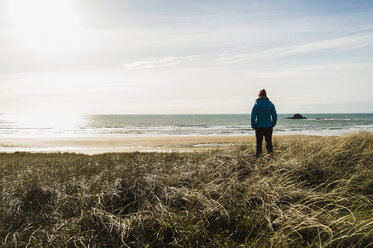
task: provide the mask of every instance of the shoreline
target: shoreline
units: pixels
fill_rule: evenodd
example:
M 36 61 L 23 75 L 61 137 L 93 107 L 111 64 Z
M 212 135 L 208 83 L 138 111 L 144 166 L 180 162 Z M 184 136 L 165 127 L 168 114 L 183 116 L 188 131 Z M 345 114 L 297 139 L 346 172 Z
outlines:
M 255 145 L 255 136 L 251 135 L 243 135 L 241 136 L 146 136 L 114 137 L 76 137 L 54 138 L 0 138 L 0 153 L 4 152 L 8 153 L 17 152 L 49 153 L 58 152 L 66 152 L 79 153 L 91 155 L 96 154 L 116 152 L 189 152 L 228 147 L 233 145 L 246 144 L 250 143 Z M 318 137 L 311 135 L 273 135 L 273 142 L 288 142 L 309 137 Z

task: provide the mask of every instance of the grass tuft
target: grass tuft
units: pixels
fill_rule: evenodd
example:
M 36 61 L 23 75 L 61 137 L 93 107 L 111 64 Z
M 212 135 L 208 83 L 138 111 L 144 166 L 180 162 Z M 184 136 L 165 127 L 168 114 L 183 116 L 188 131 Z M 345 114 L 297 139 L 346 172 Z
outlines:
M 275 144 L 275 153 L 270 159 L 266 156 L 256 159 L 254 144 L 244 144 L 218 150 L 190 153 L 112 153 L 92 156 L 66 153 L 48 154 L 17 153 L 0 155 L 0 246 L 5 247 L 246 247 L 368 247 L 373 245 L 373 133 L 357 133 L 338 137 L 318 137 Z

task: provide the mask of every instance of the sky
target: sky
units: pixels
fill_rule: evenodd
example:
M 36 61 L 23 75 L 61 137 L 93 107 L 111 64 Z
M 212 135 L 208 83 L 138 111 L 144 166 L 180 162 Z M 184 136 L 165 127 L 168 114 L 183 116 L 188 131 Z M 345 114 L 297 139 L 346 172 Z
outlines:
M 373 1 L 321 0 L 257 0 L 49 0 L 0 0 L 0 113 L 9 114 L 27 113 L 96 114 L 223 114 L 250 113 L 259 91 L 264 88 L 279 113 L 373 113 Z

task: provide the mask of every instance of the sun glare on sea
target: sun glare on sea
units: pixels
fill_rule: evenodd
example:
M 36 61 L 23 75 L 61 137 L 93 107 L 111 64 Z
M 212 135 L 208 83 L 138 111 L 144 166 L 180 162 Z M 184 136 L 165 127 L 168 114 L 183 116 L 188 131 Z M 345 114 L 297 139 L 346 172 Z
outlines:
M 11 115 L 7 116 L 7 120 L 13 123 L 17 126 L 24 128 L 47 128 L 59 130 L 64 129 L 70 129 L 78 126 L 81 121 L 83 117 L 80 115 L 69 115 L 49 113 L 23 113 L 25 114 Z
M 64 52 L 81 47 L 82 32 L 82 27 L 79 16 L 79 12 L 77 6 L 76 1 L 72 0 L 8 0 L 6 7 L 7 18 L 9 22 L 10 29 L 18 43 L 23 49 L 27 49 L 29 52 L 51 54 Z

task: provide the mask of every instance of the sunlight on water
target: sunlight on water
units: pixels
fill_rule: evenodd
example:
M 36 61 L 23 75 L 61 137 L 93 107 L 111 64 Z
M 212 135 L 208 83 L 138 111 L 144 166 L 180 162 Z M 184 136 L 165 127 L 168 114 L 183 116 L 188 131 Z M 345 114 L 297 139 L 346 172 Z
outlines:
M 17 128 L 41 129 L 71 129 L 76 127 L 80 123 L 82 119 L 82 115 L 64 115 L 48 114 L 45 113 L 41 114 L 31 114 L 13 115 L 9 115 L 5 117 L 7 121 L 13 124 Z
M 85 137 L 164 136 L 176 135 L 193 136 L 202 136 L 254 135 L 254 131 L 250 126 L 250 115 L 76 115 L 60 113 L 39 112 L 31 114 L 31 113 L 15 115 L 0 115 L 0 137 L 7 138 L 25 138 L 29 137 L 54 138 Z M 306 120 L 292 120 L 286 119 L 287 114 L 280 114 L 277 124 L 274 131 L 274 135 L 289 134 L 297 134 L 320 135 L 324 136 L 333 135 L 339 135 L 359 131 L 373 132 L 373 114 L 308 114 Z

